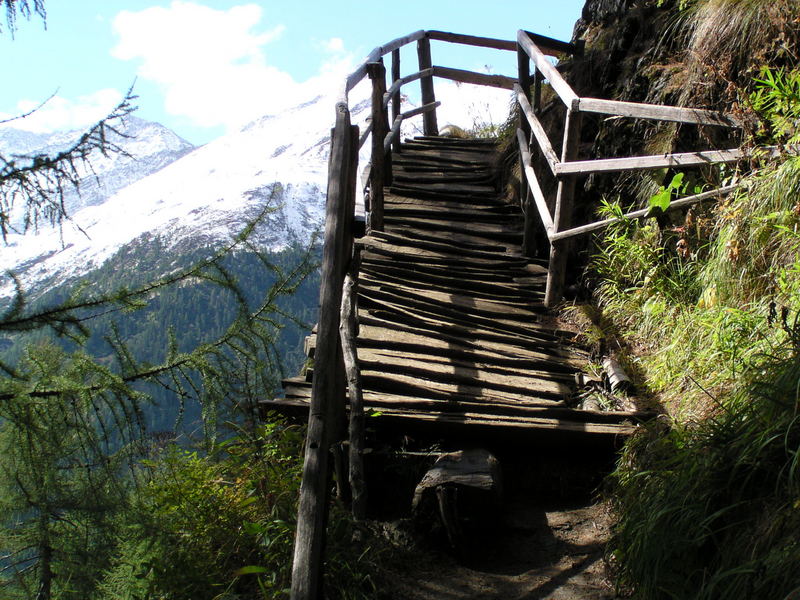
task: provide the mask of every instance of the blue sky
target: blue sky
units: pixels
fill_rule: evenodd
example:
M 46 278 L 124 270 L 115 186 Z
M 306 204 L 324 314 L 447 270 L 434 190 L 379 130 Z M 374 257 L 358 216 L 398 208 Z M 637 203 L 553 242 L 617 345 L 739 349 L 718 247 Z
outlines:
M 45 131 L 83 126 L 102 116 L 134 81 L 139 107 L 138 116 L 163 123 L 193 143 L 202 144 L 257 117 L 283 110 L 332 87 L 374 47 L 391 39 L 419 29 L 433 29 L 511 39 L 519 27 L 568 41 L 584 0 L 414 0 L 378 4 L 357 0 L 324 1 L 170 0 L 50 0 L 46 2 L 47 29 L 37 16 L 27 22 L 21 19 L 13 40 L 4 22 L 0 42 L 4 85 L 0 89 L 0 116 L 7 118 L 25 111 L 56 92 L 56 97 L 30 119 L 13 122 L 16 127 Z M 471 49 L 433 42 L 434 64 L 515 74 L 514 53 Z M 412 70 L 413 48 L 403 53 L 404 75 Z

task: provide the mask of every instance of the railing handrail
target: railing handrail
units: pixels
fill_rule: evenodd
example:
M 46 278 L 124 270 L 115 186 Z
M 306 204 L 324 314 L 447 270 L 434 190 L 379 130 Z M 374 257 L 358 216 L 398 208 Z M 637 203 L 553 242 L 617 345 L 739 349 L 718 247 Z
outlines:
M 527 207 L 524 248 L 531 254 L 534 224 L 529 222 L 535 209 L 544 228 L 551 246 L 545 304 L 550 307 L 561 300 L 566 266 L 566 249 L 564 245 L 571 238 L 598 230 L 622 219 L 650 216 L 652 211 L 636 211 L 615 219 L 608 219 L 576 227 L 571 227 L 571 214 L 575 182 L 578 176 L 596 173 L 696 166 L 740 161 L 750 154 L 739 148 L 720 150 L 715 149 L 647 156 L 579 160 L 577 151 L 580 135 L 581 114 L 598 113 L 614 116 L 674 122 L 696 125 L 741 128 L 741 123 L 734 117 L 721 112 L 704 109 L 618 101 L 579 96 L 550 62 L 529 32 L 521 30 L 517 32 L 519 73 L 517 84 L 514 88 L 519 111 L 518 143 L 520 147 L 521 201 Z M 556 153 L 539 118 L 541 83 L 546 80 L 567 109 L 561 156 Z M 534 140 L 559 186 L 552 212 L 544 197 L 533 166 L 530 146 Z M 670 209 L 689 206 L 730 192 L 736 187 L 728 186 L 714 191 L 697 194 L 672 203 Z M 530 61 L 534 64 L 535 99 L 531 104 Z M 775 152 L 776 148 L 770 147 L 766 151 Z
M 517 41 L 447 32 L 436 30 L 419 30 L 407 35 L 399 37 L 387 43 L 373 49 L 362 61 L 345 79 L 338 101 L 347 104 L 349 92 L 367 76 L 367 63 L 379 61 L 383 57 L 411 43 L 425 38 L 433 40 L 493 49 L 512 51 L 517 51 Z M 538 41 L 539 50 L 547 55 L 554 56 L 565 53 L 576 53 L 582 46 L 527 32 L 526 33 Z

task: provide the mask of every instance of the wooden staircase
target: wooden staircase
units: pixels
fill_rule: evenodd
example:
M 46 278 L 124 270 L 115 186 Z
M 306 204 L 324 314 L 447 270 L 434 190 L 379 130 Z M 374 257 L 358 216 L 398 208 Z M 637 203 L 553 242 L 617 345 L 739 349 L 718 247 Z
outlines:
M 501 190 L 497 148 L 494 141 L 433 137 L 423 137 L 406 142 L 392 158 L 392 178 L 384 199 L 384 231 L 374 231 L 354 243 L 361 256 L 358 284 L 358 335 L 356 341 L 365 407 L 379 416 L 372 423 L 377 425 L 390 421 L 412 434 L 420 429 L 445 433 L 455 428 L 549 430 L 600 435 L 630 434 L 642 413 L 589 411 L 572 408 L 576 373 L 586 364 L 587 354 L 570 341 L 571 336 L 548 325 L 543 304 L 546 267 L 521 255 L 522 219 L 518 206 L 507 203 Z M 267 403 L 273 407 L 295 407 L 307 414 L 311 391 L 311 370 L 302 376 L 284 380 L 285 398 Z M 313 337 L 308 347 L 312 353 L 316 342 Z

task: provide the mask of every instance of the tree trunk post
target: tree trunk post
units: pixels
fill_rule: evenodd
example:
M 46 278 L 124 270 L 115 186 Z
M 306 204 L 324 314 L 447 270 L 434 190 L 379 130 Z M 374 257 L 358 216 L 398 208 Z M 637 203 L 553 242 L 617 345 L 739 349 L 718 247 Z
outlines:
M 344 103 L 337 105 L 336 126 L 332 132 L 320 295 L 320 311 L 314 372 L 296 533 L 292 574 L 291 600 L 318 600 L 322 595 L 322 570 L 330 484 L 330 451 L 332 444 L 338 441 L 344 414 L 344 377 L 338 331 L 343 278 L 352 253 L 352 234 L 355 170 L 357 166 L 357 155 L 354 151 L 358 138 L 358 128 L 351 126 L 348 108 Z
M 531 201 L 531 192 L 525 174 L 525 167 L 523 163 L 522 153 L 520 152 L 519 160 L 520 178 L 519 194 L 524 216 L 523 239 L 522 252 L 527 257 L 532 258 L 535 252 L 534 233 L 536 210 Z M 518 73 L 518 82 L 526 98 L 530 101 L 531 97 L 530 86 L 530 61 L 528 55 L 521 46 L 517 43 Z M 530 125 L 521 108 L 518 111 L 518 124 L 524 135 L 526 141 L 530 147 L 531 131 Z
M 392 62 L 391 67 L 392 85 L 400 79 L 400 50 L 396 49 L 392 51 Z M 401 96 L 399 88 L 391 97 L 392 109 L 390 126 L 392 126 L 401 112 Z M 393 140 L 393 151 L 399 154 L 401 151 L 401 140 L 399 135 Z
M 357 520 L 362 520 L 366 517 L 367 497 L 363 456 L 365 433 L 365 419 L 361 378 L 357 355 L 358 317 L 358 274 L 362 255 L 356 250 L 350 269 L 345 278 L 341 309 L 340 329 L 350 403 L 349 424 L 349 480 L 352 493 L 352 515 Z
M 562 300 L 566 270 L 567 257 L 569 249 L 569 240 L 562 240 L 551 243 L 550 258 L 544 304 L 547 308 L 552 307 Z M 554 233 L 570 228 L 577 175 L 568 175 L 561 178 L 558 185 L 554 218 Z M 574 160 L 577 156 L 579 146 L 582 115 L 577 110 L 569 109 L 566 118 L 562 151 L 562 163 Z
M 432 62 L 430 44 L 430 39 L 426 37 L 417 41 L 417 47 L 419 66 L 419 70 L 422 71 L 432 67 Z M 431 75 L 420 78 L 421 94 L 421 100 L 423 105 L 436 102 L 434 90 L 433 79 Z M 423 133 L 427 136 L 438 136 L 438 130 L 437 117 L 435 111 L 426 112 L 423 117 Z
M 542 89 L 543 77 L 542 73 L 536 68 L 534 79 L 534 92 L 532 106 L 534 113 L 537 117 L 541 115 L 541 93 Z
M 372 167 L 370 181 L 370 230 L 383 231 L 383 213 L 384 185 L 391 182 L 391 159 L 384 149 L 384 140 L 389 131 L 388 118 L 387 112 L 383 105 L 383 97 L 386 91 L 385 78 L 385 67 L 381 62 L 367 63 L 367 71 L 372 83 L 372 156 L 371 161 Z

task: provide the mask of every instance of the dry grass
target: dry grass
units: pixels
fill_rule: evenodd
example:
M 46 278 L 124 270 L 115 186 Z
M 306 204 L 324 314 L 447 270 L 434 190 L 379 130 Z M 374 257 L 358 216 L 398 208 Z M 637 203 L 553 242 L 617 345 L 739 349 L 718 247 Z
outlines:
M 708 97 L 714 84 L 734 84 L 746 86 L 763 64 L 797 63 L 800 46 L 800 3 L 796 0 L 700 0 L 684 13 L 682 29 L 687 37 L 689 75 L 684 99 Z M 735 99 L 735 92 L 730 85 L 726 91 Z

